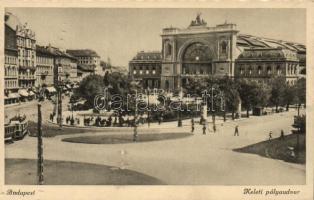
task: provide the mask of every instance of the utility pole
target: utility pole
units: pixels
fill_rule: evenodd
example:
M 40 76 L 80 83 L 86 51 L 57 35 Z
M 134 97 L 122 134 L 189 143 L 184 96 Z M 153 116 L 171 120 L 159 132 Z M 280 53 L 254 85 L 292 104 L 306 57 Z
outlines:
M 41 104 L 39 101 L 38 106 L 38 131 L 37 135 L 38 143 L 38 158 L 37 169 L 38 181 L 38 185 L 42 185 L 44 184 L 43 167 L 43 150 L 42 133 L 42 121 L 41 108 Z
M 178 116 L 178 127 L 182 127 L 182 121 L 181 112 L 182 98 L 181 100 L 182 92 L 182 87 L 180 87 L 179 101 L 180 107 L 179 105 Z
M 138 133 L 137 128 L 137 121 L 138 109 L 137 105 L 138 107 L 137 102 L 137 92 L 136 90 L 135 99 L 135 109 L 134 122 L 133 137 L 133 142 L 137 142 Z
M 59 129 L 62 129 L 62 87 L 59 81 L 58 86 L 58 99 L 57 97 L 58 101 L 58 115 L 57 119 L 59 124 Z
M 214 102 L 214 88 L 212 84 L 211 89 L 211 105 L 212 117 L 213 125 L 213 129 L 215 129 L 215 117 Z
M 148 123 L 148 127 L 150 127 L 150 107 L 149 96 L 150 92 L 149 91 L 149 86 L 147 90 L 148 106 L 148 117 L 147 115 Z

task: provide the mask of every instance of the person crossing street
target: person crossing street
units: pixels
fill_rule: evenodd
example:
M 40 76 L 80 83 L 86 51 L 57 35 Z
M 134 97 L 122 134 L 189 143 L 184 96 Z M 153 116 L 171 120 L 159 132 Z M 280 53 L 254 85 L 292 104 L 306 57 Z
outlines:
M 194 124 L 195 126 L 194 121 L 194 119 L 192 117 L 191 122 L 191 133 L 194 133 L 194 128 L 195 130 Z
M 203 135 L 207 134 L 206 133 L 206 123 L 204 123 L 203 126 Z
M 239 136 L 239 132 L 238 125 L 236 125 L 235 128 L 234 136 Z

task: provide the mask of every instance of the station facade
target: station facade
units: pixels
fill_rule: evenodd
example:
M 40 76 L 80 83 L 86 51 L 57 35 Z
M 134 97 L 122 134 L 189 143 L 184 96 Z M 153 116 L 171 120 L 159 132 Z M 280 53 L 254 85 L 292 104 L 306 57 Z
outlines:
M 151 66 L 156 64 L 161 67 L 160 74 L 160 88 L 167 90 L 177 90 L 186 85 L 190 77 L 219 77 L 226 76 L 234 78 L 240 78 L 255 79 L 262 81 L 269 77 L 278 76 L 282 76 L 286 78 L 287 82 L 294 84 L 299 77 L 301 69 L 305 69 L 306 47 L 301 44 L 279 40 L 270 39 L 248 35 L 240 34 L 236 24 L 226 22 L 212 27 L 207 26 L 207 24 L 198 14 L 196 19 L 191 21 L 188 27 L 183 29 L 171 27 L 163 29 L 161 34 L 162 46 L 160 59 L 147 59 L 139 65 Z M 135 67 L 139 60 L 133 59 L 129 64 L 129 72 L 131 76 L 136 78 L 147 85 L 147 81 L 146 72 L 136 77 Z M 145 52 L 140 52 L 135 58 L 140 55 L 146 55 Z

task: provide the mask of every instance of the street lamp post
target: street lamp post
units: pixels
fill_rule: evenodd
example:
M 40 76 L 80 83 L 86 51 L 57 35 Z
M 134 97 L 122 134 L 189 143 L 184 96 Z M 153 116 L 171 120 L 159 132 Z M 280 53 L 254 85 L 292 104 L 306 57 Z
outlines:
M 37 143 L 38 152 L 37 167 L 38 185 L 42 185 L 44 184 L 43 165 L 43 149 L 42 132 L 42 119 L 41 108 L 41 104 L 40 102 L 42 98 L 39 98 L 38 103 L 38 117 L 37 130 L 38 128 L 37 138 L 38 142 Z
M 178 127 L 182 127 L 182 123 L 181 110 L 182 98 L 181 100 L 182 90 L 182 86 L 180 91 L 179 98 L 179 104 L 180 104 L 178 112 Z
M 62 84 L 60 80 L 58 83 L 58 93 L 57 97 L 58 105 L 58 113 L 57 120 L 59 124 L 59 129 L 62 129 Z
M 137 117 L 138 113 L 136 112 L 138 112 L 137 101 L 137 92 L 136 90 L 135 99 L 135 109 L 134 120 L 134 124 L 133 137 L 133 141 L 136 142 L 137 142 L 138 133 L 137 128 Z
M 148 102 L 147 100 L 148 106 L 147 115 L 148 113 L 147 118 L 148 122 L 147 120 L 148 124 L 148 127 L 150 127 L 150 107 L 149 96 L 150 92 L 149 91 L 149 86 L 147 90 L 147 94 Z
M 215 122 L 215 113 L 214 106 L 215 108 L 214 103 L 214 88 L 212 84 L 211 89 L 211 110 L 212 114 L 213 128 L 215 131 L 215 125 L 216 127 Z

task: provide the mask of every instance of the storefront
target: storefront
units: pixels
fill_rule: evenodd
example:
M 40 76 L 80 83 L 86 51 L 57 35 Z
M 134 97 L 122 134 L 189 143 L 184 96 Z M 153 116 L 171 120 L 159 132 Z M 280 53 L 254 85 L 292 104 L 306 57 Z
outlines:
M 50 97 L 57 93 L 56 89 L 54 87 L 50 86 L 51 87 L 47 87 L 45 90 L 45 95 L 49 100 L 50 98 Z
M 26 89 L 20 89 L 18 92 L 18 93 L 20 96 L 20 100 L 24 102 L 26 101 L 29 96 L 29 94 Z
M 33 91 L 29 91 L 28 99 L 31 100 L 33 100 L 35 97 L 35 93 Z
M 5 101 L 5 105 L 17 103 L 19 103 L 19 101 L 20 95 L 17 93 L 10 93 L 7 97 L 6 95 L 4 99 Z

